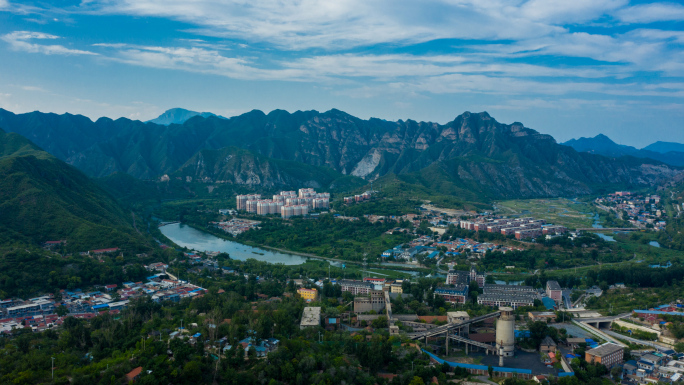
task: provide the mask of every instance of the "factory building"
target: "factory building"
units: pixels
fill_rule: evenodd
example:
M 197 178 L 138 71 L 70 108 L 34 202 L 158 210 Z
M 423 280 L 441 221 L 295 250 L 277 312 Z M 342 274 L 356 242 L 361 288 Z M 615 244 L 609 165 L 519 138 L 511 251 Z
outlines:
M 380 312 L 384 310 L 386 305 L 385 302 L 384 292 L 381 290 L 371 290 L 369 296 L 358 296 L 354 298 L 354 313 L 362 313 L 371 311 Z

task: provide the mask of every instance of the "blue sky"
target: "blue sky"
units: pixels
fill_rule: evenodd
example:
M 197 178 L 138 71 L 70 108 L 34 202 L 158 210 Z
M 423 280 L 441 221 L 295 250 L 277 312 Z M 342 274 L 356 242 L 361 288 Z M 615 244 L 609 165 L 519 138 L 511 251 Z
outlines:
M 620 0 L 390 0 L 232 0 L 140 0 L 26 1 L 0 0 L 0 107 L 16 112 L 35 111 L 82 114 L 95 119 L 102 116 L 147 120 L 174 106 L 231 116 L 254 109 L 319 110 L 338 108 L 361 118 L 410 119 L 446 123 L 465 111 L 486 111 L 505 124 L 516 121 L 561 140 L 604 133 L 620 143 L 642 147 L 656 140 L 684 142 L 684 5 L 676 2 L 651 2 Z

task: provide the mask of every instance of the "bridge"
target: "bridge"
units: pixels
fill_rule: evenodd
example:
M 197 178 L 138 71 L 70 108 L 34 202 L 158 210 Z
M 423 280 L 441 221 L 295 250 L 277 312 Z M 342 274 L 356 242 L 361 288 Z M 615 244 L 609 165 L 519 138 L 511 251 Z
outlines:
M 394 325 L 394 321 L 392 317 L 391 300 L 389 294 L 389 290 L 383 290 L 385 299 L 385 305 L 387 317 L 388 321 L 390 325 Z
M 422 338 L 433 337 L 433 336 L 445 333 L 449 331 L 455 330 L 474 323 L 480 322 L 486 319 L 500 316 L 500 311 L 499 311 L 485 315 L 476 317 L 469 320 L 458 323 L 452 323 L 440 326 L 415 334 L 409 336 L 410 339 L 416 340 Z
M 620 341 L 607 334 L 601 330 L 595 327 L 585 323 L 579 322 L 573 319 L 572 322 L 574 324 L 590 333 L 598 336 L 604 340 L 614 343 L 620 346 L 626 347 L 626 345 Z
M 427 337 L 432 337 L 444 334 L 446 335 L 446 349 L 449 350 L 449 339 L 465 343 L 466 347 L 466 355 L 468 352 L 468 345 L 471 345 L 486 349 L 487 352 L 491 351 L 496 353 L 496 348 L 490 345 L 471 340 L 458 334 L 453 334 L 453 332 L 471 324 L 477 323 L 490 318 L 497 317 L 501 314 L 500 310 L 496 312 L 476 317 L 469 320 L 458 323 L 450 323 L 429 329 L 423 332 L 415 333 L 409 335 L 409 338 L 413 340 L 424 338 L 427 344 Z
M 592 318 L 578 318 L 574 320 L 593 326 L 598 329 L 609 328 L 613 321 L 620 319 L 625 318 L 631 315 L 631 313 L 625 313 L 615 316 L 600 317 Z
M 182 223 L 179 221 L 174 221 L 170 222 L 160 222 L 158 226 L 158 227 L 162 227 L 168 225 Z
M 466 353 L 467 351 L 467 346 L 468 344 L 479 347 L 484 349 L 488 352 L 493 352 L 491 353 L 496 354 L 496 348 L 495 346 L 480 342 L 471 340 L 467 338 L 463 337 L 459 335 L 450 335 L 449 338 L 453 340 L 458 342 L 462 342 L 466 344 Z

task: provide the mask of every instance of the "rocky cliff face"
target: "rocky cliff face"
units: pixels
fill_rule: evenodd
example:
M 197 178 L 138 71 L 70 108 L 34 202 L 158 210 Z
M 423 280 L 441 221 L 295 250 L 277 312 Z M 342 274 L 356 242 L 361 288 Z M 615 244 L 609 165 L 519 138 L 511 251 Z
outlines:
M 363 179 L 352 177 L 347 177 L 329 168 L 308 165 L 293 161 L 288 161 L 269 158 L 238 147 L 228 147 L 216 150 L 201 150 L 176 171 L 171 176 L 185 180 L 191 179 L 208 183 L 224 183 L 264 187 L 268 188 L 296 186 L 318 188 L 326 188 L 338 182 L 359 186 L 364 184 Z
M 228 119 L 194 117 L 181 125 L 162 126 L 121 119 L 84 122 L 80 118 L 78 132 L 88 133 L 81 147 L 70 140 L 69 119 L 39 113 L 16 115 L 0 110 L 0 123 L 5 129 L 36 137 L 37 144 L 44 146 L 38 133 L 47 131 L 60 140 L 45 139 L 46 149 L 92 176 L 104 176 L 120 170 L 141 179 L 154 178 L 182 170 L 187 173 L 192 162 L 202 162 L 194 177 L 231 181 L 235 183 L 276 185 L 288 181 L 292 173 L 270 168 L 274 160 L 293 161 L 293 165 L 327 167 L 345 175 L 351 175 L 371 180 L 392 174 L 449 195 L 463 189 L 480 193 L 490 197 L 523 197 L 586 194 L 601 186 L 636 186 L 658 184 L 679 174 L 680 170 L 648 159 L 613 159 L 587 153 L 579 153 L 571 148 L 557 144 L 553 138 L 524 127 L 521 123 L 501 124 L 486 113 L 464 113 L 445 125 L 429 122 L 403 121 L 391 122 L 378 119 L 362 120 L 338 110 L 324 112 L 310 111 L 290 113 L 278 109 L 268 114 L 254 111 Z M 267 168 L 255 158 L 250 162 L 208 161 L 209 153 L 199 151 L 220 149 L 228 146 L 234 146 L 271 158 Z M 51 119 L 65 120 L 55 127 L 50 124 Z

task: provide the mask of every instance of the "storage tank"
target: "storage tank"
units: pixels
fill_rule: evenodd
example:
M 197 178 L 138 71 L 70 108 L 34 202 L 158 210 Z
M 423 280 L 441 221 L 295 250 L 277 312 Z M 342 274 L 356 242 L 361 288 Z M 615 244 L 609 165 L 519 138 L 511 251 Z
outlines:
M 503 357 L 510 357 L 514 355 L 515 335 L 515 316 L 511 307 L 500 307 L 499 310 L 501 313 L 497 321 L 496 328 L 496 346 L 498 354 Z

